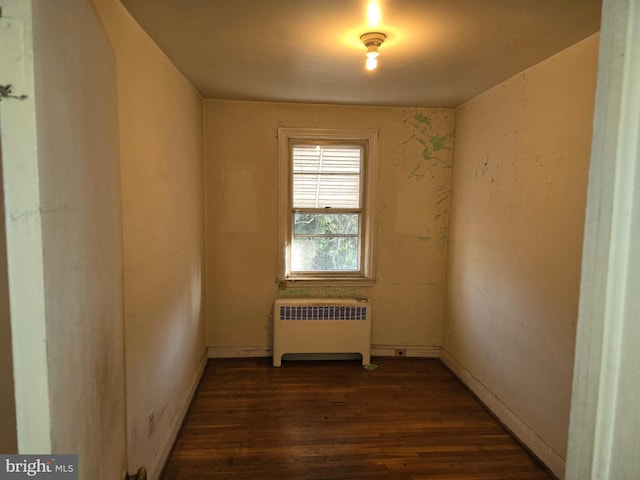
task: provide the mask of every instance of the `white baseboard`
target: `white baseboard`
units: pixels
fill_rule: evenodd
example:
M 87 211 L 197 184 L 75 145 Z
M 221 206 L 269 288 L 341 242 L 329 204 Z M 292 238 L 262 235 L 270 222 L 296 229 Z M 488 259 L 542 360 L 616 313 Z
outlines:
M 512 433 L 560 479 L 564 478 L 566 461 L 556 452 L 505 404 L 489 390 L 486 386 L 451 355 L 446 349 L 442 348 L 440 356 L 442 361 L 465 385 L 471 389 L 480 400 Z
M 154 457 L 153 463 L 149 467 L 147 474 L 149 479 L 154 480 L 158 480 L 167 461 L 190 405 L 203 374 L 208 359 L 205 351 L 192 377 L 189 387 L 170 424 L 165 434 L 162 439 Z
M 208 358 L 234 358 L 257 357 L 268 357 L 272 356 L 272 347 L 269 345 L 254 345 L 250 346 L 208 346 Z M 440 347 L 428 345 L 386 345 L 379 344 L 371 346 L 371 356 L 394 356 L 396 350 L 404 350 L 407 357 L 440 358 Z

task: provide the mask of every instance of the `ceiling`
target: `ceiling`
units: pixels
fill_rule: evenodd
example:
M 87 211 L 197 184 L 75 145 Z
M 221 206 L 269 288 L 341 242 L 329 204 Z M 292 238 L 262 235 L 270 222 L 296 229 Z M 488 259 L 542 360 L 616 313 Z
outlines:
M 205 98 L 220 99 L 396 106 L 454 107 L 510 77 L 598 31 L 600 23 L 601 0 L 380 0 L 381 23 L 373 27 L 367 20 L 367 1 L 360 0 L 120 0 L 136 20 Z M 359 39 L 360 35 L 371 30 L 384 32 L 388 38 L 380 48 L 379 66 L 373 73 L 365 70 L 365 48 Z

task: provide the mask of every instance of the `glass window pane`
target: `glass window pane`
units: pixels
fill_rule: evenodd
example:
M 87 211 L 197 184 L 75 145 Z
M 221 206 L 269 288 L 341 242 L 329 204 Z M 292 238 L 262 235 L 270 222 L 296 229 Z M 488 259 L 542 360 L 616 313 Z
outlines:
M 359 271 L 358 244 L 358 237 L 304 237 L 293 239 L 291 251 L 291 265 L 292 271 L 306 271 L 310 272 L 337 271 Z
M 358 213 L 342 214 L 322 214 L 299 212 L 295 212 L 293 217 L 294 223 L 294 235 L 316 235 L 329 234 L 334 235 L 338 234 L 357 235 L 359 230 L 359 219 L 360 215 Z

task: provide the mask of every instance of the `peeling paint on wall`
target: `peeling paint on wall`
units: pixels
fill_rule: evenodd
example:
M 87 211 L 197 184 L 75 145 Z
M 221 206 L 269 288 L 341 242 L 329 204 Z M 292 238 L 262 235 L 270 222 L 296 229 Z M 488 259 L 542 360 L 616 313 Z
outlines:
M 402 161 L 398 164 L 407 169 L 407 179 L 417 182 L 424 181 L 431 183 L 432 187 L 431 192 L 425 191 L 423 200 L 431 204 L 430 210 L 435 213 L 429 213 L 429 217 L 424 219 L 427 223 L 420 227 L 425 233 L 415 231 L 411 235 L 418 241 L 426 243 L 434 239 L 438 240 L 438 248 L 443 249 L 447 247 L 447 227 L 449 209 L 451 154 L 451 147 L 452 135 L 448 129 L 443 131 L 442 119 L 433 119 L 417 110 L 402 121 L 410 130 L 410 134 L 400 145 Z M 402 208 L 404 196 L 400 198 L 399 208 Z
M 430 119 L 418 112 L 411 117 L 405 119 L 404 122 L 412 127 L 413 131 L 411 135 L 402 143 L 404 156 L 404 162 L 416 162 L 413 166 L 408 176 L 408 179 L 419 180 L 427 174 L 432 180 L 434 176 L 433 169 L 439 166 L 445 168 L 451 168 L 451 161 L 440 155 L 436 155 L 437 152 L 451 149 L 450 142 L 451 138 L 450 134 L 441 135 L 432 133 L 432 123 Z M 411 147 L 412 144 L 417 144 L 421 150 L 419 153 L 411 153 L 407 154 L 406 149 Z
M 437 197 L 436 204 L 438 206 L 438 210 L 436 214 L 433 219 L 436 220 L 443 220 L 448 210 L 448 203 L 450 190 L 450 186 L 447 184 L 438 184 L 435 189 L 437 193 Z

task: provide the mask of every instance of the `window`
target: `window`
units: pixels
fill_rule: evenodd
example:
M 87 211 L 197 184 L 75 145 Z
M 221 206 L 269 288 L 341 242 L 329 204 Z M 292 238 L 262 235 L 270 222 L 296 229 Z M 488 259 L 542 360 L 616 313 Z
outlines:
M 372 186 L 377 150 L 377 131 L 315 130 L 279 128 L 280 165 L 280 239 L 279 280 L 356 281 L 372 280 Z

